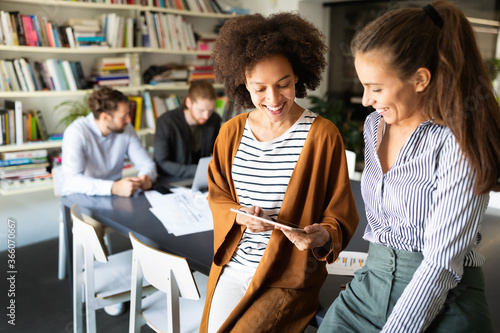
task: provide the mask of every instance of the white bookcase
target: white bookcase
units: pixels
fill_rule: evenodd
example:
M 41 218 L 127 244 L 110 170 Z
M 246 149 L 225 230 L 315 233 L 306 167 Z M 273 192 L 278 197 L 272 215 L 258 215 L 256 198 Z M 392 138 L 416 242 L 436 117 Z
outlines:
M 138 4 L 128 5 L 59 0 L 0 0 L 0 9 L 4 11 L 18 11 L 22 14 L 44 16 L 60 25 L 64 24 L 68 18 L 85 18 L 92 19 L 105 13 L 116 13 L 121 16 L 138 18 L 141 12 L 169 13 L 183 16 L 187 21 L 193 25 L 195 31 L 205 33 L 213 31 L 215 26 L 222 20 L 232 17 L 232 15 L 216 13 L 204 13 L 182 10 L 155 7 L 152 0 L 148 0 L 148 6 Z M 117 56 L 129 53 L 139 54 L 141 75 L 150 65 L 164 65 L 170 63 L 179 63 L 190 64 L 194 62 L 197 55 L 209 55 L 208 51 L 181 51 L 147 47 L 117 48 L 94 48 L 90 49 L 20 46 L 12 46 L 0 45 L 0 59 L 11 59 L 24 57 L 34 61 L 41 61 L 51 58 L 81 62 L 86 77 L 89 75 L 96 60 L 101 57 L 110 56 Z M 74 99 L 81 100 L 92 90 L 88 89 L 75 91 L 46 91 L 24 92 L 0 91 L 0 105 L 3 106 L 5 100 L 22 100 L 23 110 L 37 109 L 41 110 L 49 133 L 60 133 L 65 129 L 57 126 L 63 114 L 54 112 L 54 107 L 62 101 Z M 152 94 L 176 94 L 182 96 L 187 92 L 188 85 L 162 86 L 143 85 L 115 88 L 127 94 L 135 94 L 148 91 Z M 8 145 L 0 146 L 0 152 L 37 149 L 59 149 L 62 142 L 37 142 L 18 145 Z M 51 189 L 51 185 L 16 191 L 0 191 L 0 195 L 7 195 Z M 141 130 L 138 134 L 143 136 L 154 133 L 149 129 Z M 223 85 L 215 85 L 217 90 L 223 90 Z

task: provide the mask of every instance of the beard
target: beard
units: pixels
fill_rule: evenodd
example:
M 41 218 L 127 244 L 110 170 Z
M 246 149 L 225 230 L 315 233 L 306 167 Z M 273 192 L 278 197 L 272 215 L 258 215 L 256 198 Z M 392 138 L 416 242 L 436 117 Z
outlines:
M 122 128 L 112 125 L 108 124 L 107 128 L 109 128 L 107 129 L 114 133 L 120 134 L 124 132 L 125 130 L 126 124 L 124 127 L 120 127 Z

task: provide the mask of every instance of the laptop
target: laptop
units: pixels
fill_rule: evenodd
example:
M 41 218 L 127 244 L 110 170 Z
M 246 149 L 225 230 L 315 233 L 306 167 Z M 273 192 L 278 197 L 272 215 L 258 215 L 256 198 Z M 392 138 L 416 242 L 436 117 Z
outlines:
M 189 188 L 193 191 L 197 191 L 204 192 L 208 190 L 208 165 L 212 158 L 212 156 L 207 157 L 203 157 L 199 160 L 195 174 L 194 178 L 173 182 L 170 185 L 172 186 Z

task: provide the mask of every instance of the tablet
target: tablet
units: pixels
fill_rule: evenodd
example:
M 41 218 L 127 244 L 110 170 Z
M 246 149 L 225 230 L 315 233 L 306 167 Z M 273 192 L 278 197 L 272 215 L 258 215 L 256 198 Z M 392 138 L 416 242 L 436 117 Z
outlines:
M 287 222 L 283 221 L 277 222 L 273 220 L 269 217 L 268 216 L 260 217 L 252 215 L 249 213 L 245 211 L 231 208 L 230 210 L 238 214 L 243 214 L 249 216 L 254 219 L 276 226 L 292 231 L 305 232 L 303 228 L 297 225 Z

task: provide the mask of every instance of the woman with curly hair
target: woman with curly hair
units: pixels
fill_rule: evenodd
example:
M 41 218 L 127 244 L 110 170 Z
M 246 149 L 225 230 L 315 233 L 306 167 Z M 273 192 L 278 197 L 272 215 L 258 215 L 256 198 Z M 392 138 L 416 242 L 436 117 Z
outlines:
M 306 96 L 306 89 L 317 89 L 326 64 L 324 54 L 327 50 L 322 35 L 311 23 L 292 13 L 279 13 L 266 18 L 259 14 L 232 18 L 222 27 L 213 52 L 216 77 L 225 84 L 226 93 L 240 105 L 255 109 L 232 119 L 222 126 L 214 148 L 214 155 L 209 167 L 209 203 L 214 217 L 214 257 L 209 278 L 207 297 L 200 332 L 302 332 L 316 312 L 319 304 L 318 293 L 327 275 L 324 262 L 332 262 L 349 241 L 358 223 L 358 217 L 350 186 L 343 142 L 338 130 L 331 122 L 299 106 L 294 99 Z M 286 221 L 297 225 L 303 231 L 290 231 L 255 219 L 250 216 L 266 216 L 276 221 Z M 247 215 L 231 213 L 230 208 L 246 211 Z

